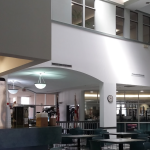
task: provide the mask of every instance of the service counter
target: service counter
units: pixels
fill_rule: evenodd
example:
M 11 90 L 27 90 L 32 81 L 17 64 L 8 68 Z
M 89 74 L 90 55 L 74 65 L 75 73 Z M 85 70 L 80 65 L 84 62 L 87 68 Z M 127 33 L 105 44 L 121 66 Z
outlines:
M 61 134 L 62 128 L 59 126 L 53 126 L 55 127 L 50 126 L 48 127 L 40 127 L 24 128 L 20 128 L 4 129 L 0 129 L 0 150 L 48 150 L 48 146 L 50 146 L 50 148 L 53 144 L 60 143 L 61 141 Z

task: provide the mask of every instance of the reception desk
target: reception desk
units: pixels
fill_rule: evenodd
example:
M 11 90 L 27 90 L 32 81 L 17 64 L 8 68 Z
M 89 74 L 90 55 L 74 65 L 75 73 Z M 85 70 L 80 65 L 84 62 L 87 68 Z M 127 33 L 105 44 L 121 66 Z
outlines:
M 57 126 L 53 127 L 42 127 L 36 128 L 38 127 L 30 128 L 23 128 L 5 129 L 0 129 L 0 150 L 46 150 L 48 149 L 48 145 L 51 146 L 54 144 L 62 142 L 61 141 L 61 128 L 60 126 Z

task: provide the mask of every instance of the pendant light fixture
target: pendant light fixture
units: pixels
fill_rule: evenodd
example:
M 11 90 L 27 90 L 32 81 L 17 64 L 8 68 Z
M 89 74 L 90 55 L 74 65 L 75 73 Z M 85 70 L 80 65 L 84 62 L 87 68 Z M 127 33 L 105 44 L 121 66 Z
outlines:
M 14 89 L 14 82 L 16 81 L 12 81 L 13 83 L 13 89 L 10 89 L 8 90 L 10 94 L 16 94 L 18 91 L 18 89 Z
M 38 83 L 35 83 L 35 87 L 39 89 L 44 89 L 46 86 L 46 84 L 42 76 L 42 74 L 41 72 L 39 78 Z M 43 84 L 42 82 L 43 79 Z

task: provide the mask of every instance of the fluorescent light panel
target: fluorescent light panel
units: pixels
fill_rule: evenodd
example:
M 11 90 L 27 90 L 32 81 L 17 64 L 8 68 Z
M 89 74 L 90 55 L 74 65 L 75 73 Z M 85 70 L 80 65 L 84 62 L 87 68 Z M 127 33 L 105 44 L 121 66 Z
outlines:
M 120 97 L 121 99 L 121 97 L 134 98 L 138 98 L 138 95 L 124 95 L 126 96 L 122 95 L 116 95 L 116 97 Z M 84 94 L 85 97 L 97 97 L 97 94 Z M 150 96 L 150 95 L 139 95 L 139 97 L 144 98 L 149 98 Z M 99 93 L 98 96 L 99 97 L 100 97 Z

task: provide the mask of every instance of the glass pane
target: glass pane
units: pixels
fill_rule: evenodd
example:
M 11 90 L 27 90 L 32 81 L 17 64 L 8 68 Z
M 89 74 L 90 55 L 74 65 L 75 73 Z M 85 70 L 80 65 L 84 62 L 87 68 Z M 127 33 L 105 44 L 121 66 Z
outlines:
M 143 29 L 143 40 L 145 43 L 149 43 L 150 41 L 150 27 L 149 26 L 145 26 L 144 24 Z
M 131 21 L 130 24 L 130 38 L 134 40 L 137 40 L 137 37 L 138 25 L 137 23 Z
M 136 13 L 131 11 L 130 14 L 130 20 L 138 21 L 138 14 Z
M 116 15 L 119 16 L 124 17 L 124 9 L 119 7 L 116 7 Z
M 77 2 L 75 3 L 83 4 L 83 1 L 81 0 L 72 0 L 72 2 Z
M 94 4 L 95 0 L 85 0 L 85 5 L 88 6 L 93 7 L 94 9 Z
M 87 91 L 84 93 L 85 107 L 85 120 L 90 120 L 88 121 L 92 120 L 90 121 L 94 120 L 92 121 L 97 120 L 99 120 L 99 102 L 98 91 Z
M 119 91 L 116 93 L 116 97 L 117 101 L 122 102 L 120 101 L 124 101 L 124 91 Z M 120 104 L 118 104 L 117 107 L 120 107 Z
M 73 6 L 72 4 L 72 24 L 82 26 L 82 18 L 83 10 L 83 6 L 78 5 L 74 4 Z
M 124 23 L 124 19 L 117 17 L 116 18 L 116 35 L 121 36 L 123 36 L 123 31 Z
M 140 92 L 139 95 L 139 121 L 141 122 L 145 122 L 150 121 L 150 91 L 142 91 L 144 92 Z
M 143 23 L 149 25 L 150 25 L 150 18 L 146 16 L 143 16 Z
M 94 29 L 94 20 L 95 10 L 87 8 L 85 8 L 85 27 L 89 28 Z

